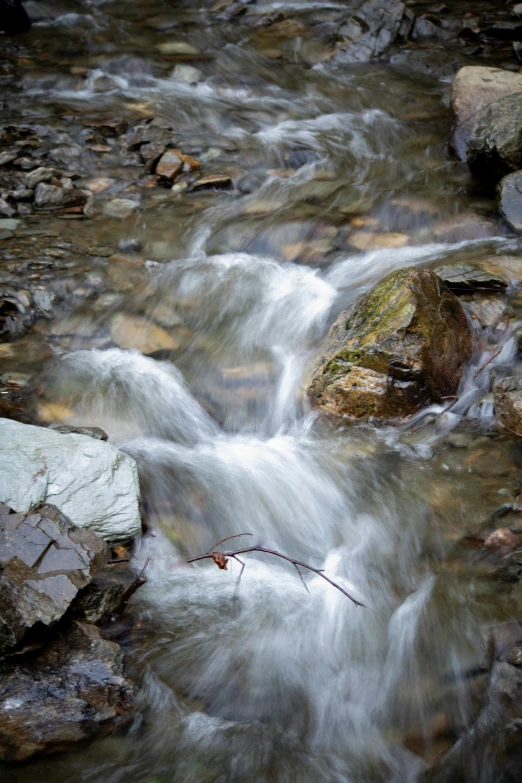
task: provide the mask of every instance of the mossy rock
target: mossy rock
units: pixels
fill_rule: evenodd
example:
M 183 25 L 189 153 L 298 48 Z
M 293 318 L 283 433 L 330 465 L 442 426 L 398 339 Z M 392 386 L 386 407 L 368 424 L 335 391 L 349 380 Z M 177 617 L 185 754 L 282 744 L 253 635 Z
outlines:
M 414 412 L 427 403 L 455 394 L 461 378 L 464 365 L 470 359 L 472 351 L 472 334 L 466 315 L 458 299 L 435 273 L 425 269 L 405 268 L 391 273 L 341 315 L 331 329 L 314 367 L 308 393 L 313 405 L 331 414 L 356 417 L 401 418 Z

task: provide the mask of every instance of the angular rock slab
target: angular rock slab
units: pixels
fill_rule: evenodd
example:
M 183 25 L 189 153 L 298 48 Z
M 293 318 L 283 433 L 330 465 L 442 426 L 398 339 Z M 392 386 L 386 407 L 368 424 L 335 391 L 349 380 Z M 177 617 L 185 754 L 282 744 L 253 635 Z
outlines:
M 111 733 L 130 719 L 134 710 L 133 692 L 130 684 L 123 676 L 122 652 L 117 644 L 104 640 L 96 627 L 75 621 L 65 625 L 44 649 L 22 656 L 0 661 L 0 761 L 23 761 L 36 754 L 48 754 L 63 750 L 77 742 Z
M 522 376 L 513 376 L 505 378 L 496 386 L 494 394 L 495 407 L 495 411 L 497 422 L 501 427 L 522 438 Z
M 362 418 L 399 418 L 412 414 L 424 404 L 455 393 L 460 381 L 464 365 L 472 356 L 472 334 L 466 315 L 459 301 L 438 276 L 428 270 L 407 268 L 391 273 L 341 315 L 331 329 L 315 366 L 308 392 L 312 405 L 329 414 Z
M 67 610 L 80 590 L 88 585 L 94 575 L 108 560 L 109 550 L 104 541 L 90 531 L 77 528 L 54 506 L 43 506 L 28 515 L 14 513 L 6 506 L 0 503 L 0 654 L 19 642 L 29 630 L 38 623 L 45 626 L 50 626 L 59 620 Z
M 499 211 L 511 228 L 517 232 L 522 232 L 522 171 L 518 171 L 504 177 L 498 184 L 497 191 L 497 202 Z
M 132 458 L 105 442 L 77 434 L 62 434 L 49 429 L 23 424 L 7 419 L 0 419 L 0 500 L 18 512 L 25 513 L 42 502 L 54 504 L 78 527 L 87 528 L 107 541 L 116 542 L 127 540 L 140 533 L 141 525 L 139 504 L 140 496 L 136 462 Z
M 451 93 L 451 99 L 452 127 L 450 137 L 450 147 L 459 160 L 466 161 L 467 157 L 468 142 L 477 122 L 487 108 L 496 101 L 507 96 L 522 93 L 522 75 L 500 69 L 481 66 L 465 66 L 458 71 L 453 82 Z

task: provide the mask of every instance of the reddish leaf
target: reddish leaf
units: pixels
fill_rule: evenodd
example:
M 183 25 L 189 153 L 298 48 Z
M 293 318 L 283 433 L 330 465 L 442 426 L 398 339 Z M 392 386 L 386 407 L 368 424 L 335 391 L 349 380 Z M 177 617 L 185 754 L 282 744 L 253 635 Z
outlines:
M 227 570 L 227 563 L 228 561 L 224 554 L 220 552 L 212 552 L 212 558 L 218 567 L 223 570 Z

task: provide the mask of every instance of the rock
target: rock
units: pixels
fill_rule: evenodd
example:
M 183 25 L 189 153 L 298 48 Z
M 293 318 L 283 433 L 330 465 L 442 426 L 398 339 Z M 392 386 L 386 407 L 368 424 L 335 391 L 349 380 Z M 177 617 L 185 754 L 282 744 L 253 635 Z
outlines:
M 407 245 L 409 241 L 409 237 L 405 234 L 394 232 L 385 233 L 381 234 L 367 231 L 354 231 L 349 237 L 348 242 L 354 247 L 359 250 L 368 251 L 376 249 L 391 247 L 392 248 L 399 248 Z
M 422 15 L 416 18 L 411 35 L 412 39 L 416 41 L 433 38 L 442 41 L 448 41 L 455 36 L 452 31 L 445 28 L 442 24 L 440 19 L 432 15 Z
M 427 77 L 439 80 L 451 78 L 466 64 L 466 58 L 458 53 L 443 49 L 437 46 L 432 48 L 404 49 L 392 55 L 390 59 L 391 64 L 400 69 L 407 69 L 409 74 L 413 71 Z
M 93 624 L 110 619 L 118 610 L 127 592 L 135 580 L 136 576 L 128 563 L 123 562 L 119 564 L 106 565 L 103 569 L 99 570 L 89 584 L 75 598 L 71 611 L 75 618 Z
M 445 282 L 448 288 L 457 294 L 468 293 L 471 291 L 504 291 L 507 287 L 507 283 L 502 277 L 488 272 L 475 265 L 466 263 L 459 263 L 451 265 L 445 265 L 434 270 L 438 276 Z
M 96 627 L 73 620 L 62 627 L 60 631 L 45 648 L 16 659 L 0 661 L 0 758 L 5 761 L 23 761 L 36 754 L 47 754 L 61 751 L 75 743 L 111 733 L 130 719 L 135 709 L 132 687 L 123 674 L 123 657 L 118 644 L 104 640 Z
M 486 548 L 497 552 L 501 555 L 505 555 L 509 553 L 519 545 L 522 539 L 522 538 L 514 533 L 508 528 L 499 528 L 489 535 L 484 542 Z
M 470 360 L 472 349 L 471 330 L 464 311 L 458 299 L 432 271 L 407 267 L 391 273 L 341 315 L 331 329 L 314 368 L 308 391 L 313 406 L 332 414 L 358 417 L 402 417 L 413 413 L 426 403 L 455 393 L 466 361 Z
M 171 78 L 179 82 L 190 85 L 196 84 L 201 80 L 202 72 L 198 69 L 192 66 L 185 64 L 177 64 L 171 74 Z
M 0 221 L 0 230 L 15 231 L 19 226 L 21 221 L 19 219 L 9 218 L 2 219 Z
M 113 318 L 111 322 L 111 337 L 118 346 L 124 349 L 133 349 L 145 354 L 150 354 L 159 350 L 176 350 L 179 346 L 179 341 L 164 328 L 153 324 L 145 318 L 118 313 Z
M 334 61 L 350 63 L 376 60 L 386 54 L 397 36 L 405 13 L 405 4 L 399 0 L 390 0 L 385 5 L 379 0 L 366 0 L 353 16 L 339 29 L 339 37 L 344 40 L 334 57 Z
M 196 48 L 185 42 L 165 42 L 158 44 L 156 48 L 164 55 L 184 55 L 195 56 L 200 54 Z
M 497 181 L 505 175 L 517 170 L 522 167 L 522 99 L 520 95 L 516 94 L 504 97 L 494 102 L 483 111 L 475 123 L 469 138 L 467 150 L 467 161 L 472 173 L 479 177 L 490 180 Z
M 27 14 L 22 4 L 19 0 L 0 0 L 0 31 L 9 34 L 17 34 L 25 32 L 30 29 L 31 23 Z
M 497 200 L 498 208 L 500 213 L 512 229 L 518 232 L 522 232 L 522 171 L 517 171 L 506 176 L 498 183 L 497 190 Z
M 5 199 L 0 198 L 0 215 L 1 215 L 7 218 L 12 218 L 16 214 L 16 210 L 11 206 L 8 203 Z
M 435 761 L 422 779 L 424 783 L 475 783 L 479 781 L 512 781 L 519 780 L 522 767 L 522 703 L 520 697 L 522 686 L 522 670 L 503 661 L 494 661 L 488 689 L 483 706 L 474 724 L 464 733 L 450 750 Z
M 116 198 L 109 201 L 104 206 L 103 211 L 105 215 L 112 217 L 124 219 L 131 216 L 139 206 L 138 202 L 127 199 Z
M 78 527 L 87 528 L 108 541 L 126 540 L 140 533 L 139 488 L 136 465 L 133 459 L 109 444 L 79 434 L 61 434 L 46 428 L 27 425 L 0 418 L 0 500 L 19 513 L 25 513 L 40 503 L 53 503 Z
M 175 150 L 169 150 L 163 154 L 156 165 L 156 174 L 161 177 L 168 179 L 173 180 L 181 170 L 183 166 L 183 162 Z
M 49 428 L 60 433 L 65 434 L 74 433 L 88 436 L 97 440 L 108 441 L 108 435 L 101 427 L 77 427 L 70 425 L 59 425 L 51 424 Z
M 201 178 L 194 183 L 193 189 L 227 189 L 232 187 L 232 180 L 230 176 L 224 175 L 211 175 L 206 177 Z
M 0 503 L 0 654 L 19 642 L 30 628 L 39 623 L 48 627 L 61 619 L 80 590 L 88 585 L 94 574 L 108 559 L 108 548 L 103 540 L 88 530 L 76 528 L 55 506 L 44 505 L 26 515 L 12 512 L 6 505 Z
M 36 186 L 35 195 L 35 205 L 41 209 L 46 209 L 51 210 L 85 205 L 88 197 L 86 192 L 75 188 L 65 187 L 61 187 L 41 182 Z
M 468 142 L 478 121 L 489 106 L 500 99 L 508 96 L 522 93 L 522 75 L 506 71 L 502 69 L 479 66 L 465 66 L 459 70 L 452 85 L 451 98 L 452 127 L 450 137 L 450 147 L 458 159 L 466 162 Z
M 43 182 L 48 182 L 54 175 L 54 171 L 52 168 L 40 167 L 28 172 L 25 176 L 25 183 L 28 188 L 33 189 L 39 184 Z
M 505 429 L 522 438 L 522 376 L 511 376 L 503 379 L 495 388 L 494 396 L 496 420 L 500 427 Z

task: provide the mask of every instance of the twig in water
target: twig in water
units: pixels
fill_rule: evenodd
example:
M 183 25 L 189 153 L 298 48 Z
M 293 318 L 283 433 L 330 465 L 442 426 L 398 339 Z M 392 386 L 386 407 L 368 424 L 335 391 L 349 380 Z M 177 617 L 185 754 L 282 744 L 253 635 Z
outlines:
M 488 360 L 479 367 L 474 376 L 475 380 L 482 371 L 486 367 L 502 352 L 504 346 L 500 346 L 488 359 Z
M 125 610 L 132 596 L 137 589 L 147 582 L 147 579 L 144 575 L 145 571 L 151 559 L 147 559 L 140 573 L 127 589 L 123 595 L 120 603 L 114 613 L 117 615 L 121 615 Z
M 242 567 L 236 587 L 236 592 L 246 564 L 237 556 L 247 553 L 254 552 L 266 553 L 281 558 L 294 565 L 306 589 L 309 592 L 302 575 L 300 567 L 311 571 L 318 575 L 338 590 L 353 602 L 357 606 L 366 606 L 360 602 L 348 593 L 345 589 L 325 575 L 323 569 L 318 569 L 308 564 L 297 560 L 277 551 L 260 546 L 252 546 L 230 551 L 222 552 L 216 551 L 216 547 L 225 541 L 239 536 L 231 536 L 218 542 L 210 552 L 187 559 L 187 564 L 206 559 L 212 559 L 221 570 L 227 570 L 227 566 L 228 558 L 233 559 L 240 563 Z M 242 535 L 253 535 L 251 534 L 239 534 Z
M 408 432 L 408 435 L 411 435 L 428 425 L 434 423 L 446 413 L 450 411 L 454 407 L 458 401 L 457 397 L 454 396 L 450 398 L 455 400 L 446 408 L 441 411 L 432 419 L 428 421 L 424 421 Z M 447 397 L 442 399 L 448 399 Z

